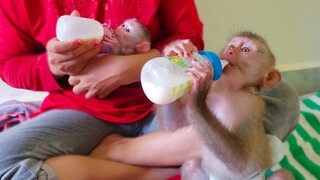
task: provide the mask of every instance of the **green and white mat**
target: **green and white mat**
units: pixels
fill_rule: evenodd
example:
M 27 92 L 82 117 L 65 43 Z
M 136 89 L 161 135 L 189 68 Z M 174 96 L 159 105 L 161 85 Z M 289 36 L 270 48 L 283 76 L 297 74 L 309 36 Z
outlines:
M 280 166 L 289 170 L 292 172 L 297 180 L 315 180 L 320 179 L 320 92 L 307 95 L 301 97 L 300 102 L 300 117 L 299 122 L 292 134 L 288 138 L 285 144 L 287 146 L 288 150 L 284 158 L 280 161 Z

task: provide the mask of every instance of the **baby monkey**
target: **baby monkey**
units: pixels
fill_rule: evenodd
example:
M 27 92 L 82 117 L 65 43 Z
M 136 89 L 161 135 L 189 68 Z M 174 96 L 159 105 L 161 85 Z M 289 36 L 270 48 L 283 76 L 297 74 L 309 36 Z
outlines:
M 150 33 L 147 28 L 142 25 L 137 19 L 133 18 L 134 19 L 128 19 L 124 21 L 124 23 L 119 26 L 114 30 L 110 28 L 111 27 L 103 23 L 104 29 L 104 37 L 103 41 L 102 41 L 104 45 L 103 50 L 104 53 L 112 54 L 125 55 L 137 53 L 144 53 L 150 50 L 151 46 L 151 37 Z
M 256 175 L 257 172 L 262 172 L 271 166 L 271 152 L 265 132 L 263 123 L 265 110 L 265 105 L 260 93 L 260 88 L 269 88 L 276 84 L 281 78 L 279 71 L 274 68 L 275 64 L 275 58 L 266 41 L 261 36 L 248 31 L 235 34 L 229 41 L 221 53 L 220 58 L 225 60 L 229 63 L 223 70 L 223 74 L 219 80 L 212 82 L 213 75 L 210 63 L 202 64 L 193 60 L 193 67 L 189 68 L 187 74 L 192 78 L 193 84 L 189 93 L 173 103 L 166 105 L 157 105 L 157 112 L 162 128 L 168 131 L 174 131 L 179 128 L 191 125 L 195 130 L 201 143 L 201 150 L 202 154 L 201 158 L 197 157 L 191 158 L 184 163 L 182 167 L 182 179 L 192 179 L 196 180 L 203 179 L 248 179 Z

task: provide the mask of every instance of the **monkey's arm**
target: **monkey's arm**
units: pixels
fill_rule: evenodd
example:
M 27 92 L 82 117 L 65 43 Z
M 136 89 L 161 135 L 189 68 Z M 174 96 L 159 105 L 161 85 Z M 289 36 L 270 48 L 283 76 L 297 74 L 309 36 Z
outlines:
M 263 102 L 254 98 L 249 101 L 241 103 L 243 99 L 238 102 L 247 108 L 232 108 L 232 111 L 239 111 L 231 115 L 230 119 L 223 117 L 219 120 L 216 115 L 212 113 L 206 103 L 200 101 L 196 104 L 192 106 L 188 110 L 190 118 L 189 121 L 192 123 L 199 135 L 205 145 L 210 151 L 232 171 L 242 172 L 248 170 L 253 169 L 257 170 L 265 168 L 269 165 L 268 146 L 264 132 L 262 123 L 263 107 Z M 231 113 L 229 109 L 225 109 L 225 113 Z M 238 94 L 236 95 L 243 96 L 242 94 Z
M 203 142 L 218 159 L 228 166 L 230 170 L 240 170 L 237 168 L 245 168 L 249 161 L 254 148 L 251 145 L 255 143 L 252 135 L 254 135 L 259 132 L 255 124 L 259 119 L 259 114 L 263 114 L 263 108 L 260 113 L 257 103 L 263 103 L 263 100 L 257 101 L 256 97 L 248 92 L 230 88 L 226 91 L 226 86 L 223 84 L 212 83 L 212 73 L 211 64 L 207 64 L 203 65 L 197 62 L 193 62 L 193 67 L 189 69 L 189 74 L 193 79 L 192 91 L 190 91 L 186 108 L 188 120 L 194 127 L 198 133 L 200 138 Z M 214 92 L 214 99 L 208 98 L 208 94 L 212 92 L 212 88 Z M 219 113 L 219 120 L 213 112 Z M 240 108 L 237 106 L 248 106 L 245 108 Z M 222 115 L 228 112 L 228 116 L 224 116 Z M 208 108 L 208 102 L 212 107 Z M 214 101 L 214 103 L 210 102 L 206 101 Z M 261 133 L 264 133 L 263 129 Z
M 186 110 L 188 121 L 193 125 L 204 145 L 217 158 L 222 162 L 232 171 L 242 172 L 248 170 L 252 172 L 250 169 L 256 170 L 266 167 L 267 162 L 263 164 L 263 156 L 269 157 L 267 153 L 263 154 L 263 152 L 268 151 L 268 146 L 264 132 L 263 125 L 264 104 L 260 96 L 251 93 L 251 88 L 235 88 L 224 82 L 219 83 L 219 80 L 212 85 L 212 72 L 210 64 L 204 65 L 197 62 L 193 62 L 193 67 L 189 69 L 189 73 L 193 80 L 192 90 L 189 94 Z M 208 93 L 214 93 L 209 96 Z M 210 109 L 208 106 L 210 103 Z
M 216 116 L 210 112 L 209 108 L 205 105 L 192 108 L 190 108 L 189 112 L 190 120 L 193 125 L 201 138 L 203 143 L 214 153 L 216 157 L 226 164 L 231 170 L 239 170 L 239 167 L 245 167 L 244 165 L 248 162 L 250 154 L 252 150 L 246 140 L 247 136 L 247 132 L 241 132 L 240 129 L 244 129 L 244 127 L 239 127 L 233 132 L 231 132 L 217 120 Z
M 179 99 L 167 105 L 157 105 L 156 108 L 156 114 L 159 119 L 160 127 L 167 132 L 173 132 L 180 128 L 181 128 L 187 125 L 186 115 L 184 110 L 185 108 L 184 103 L 180 100 L 182 99 Z

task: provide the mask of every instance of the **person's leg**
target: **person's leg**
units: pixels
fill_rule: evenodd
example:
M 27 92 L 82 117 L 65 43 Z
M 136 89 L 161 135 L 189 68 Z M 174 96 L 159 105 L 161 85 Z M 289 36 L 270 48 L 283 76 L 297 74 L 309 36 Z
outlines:
M 150 167 L 136 166 L 118 162 L 109 160 L 100 159 L 96 157 L 91 157 L 75 155 L 61 155 L 63 156 L 52 157 L 46 160 L 45 163 L 48 164 L 55 173 L 60 179 L 102 179 L 142 179 L 140 180 L 147 179 L 145 180 L 154 179 L 166 179 L 178 174 L 180 172 L 179 168 L 175 167 Z M 142 120 L 139 122 L 126 125 L 114 125 L 119 129 L 120 129 L 119 133 L 121 133 L 125 136 L 136 136 L 140 132 L 142 127 L 147 123 L 149 119 L 147 117 L 146 120 Z M 105 141 L 99 144 L 105 144 L 102 147 L 106 146 L 114 141 L 114 140 L 107 142 Z
M 38 175 L 42 168 L 44 160 L 50 157 L 68 154 L 80 154 L 85 155 L 89 154 L 100 141 L 109 133 L 117 133 L 116 126 L 114 127 L 109 124 L 84 113 L 78 111 L 68 110 L 56 110 L 45 113 L 11 128 L 5 131 L 0 134 L 0 177 L 6 179 L 35 179 Z
M 184 161 L 191 157 L 200 157 L 200 145 L 196 133 L 192 127 L 187 127 L 178 130 L 172 133 L 167 133 L 162 131 L 158 131 L 145 135 L 134 138 L 129 138 L 118 135 L 110 135 L 105 138 L 93 152 L 91 152 L 90 156 L 97 158 L 113 160 L 126 163 L 135 165 L 156 166 L 178 166 L 182 165 Z
M 145 119 L 130 126 L 126 125 L 119 125 L 119 127 L 128 131 L 135 136 L 139 136 L 153 132 L 157 131 L 159 129 L 158 124 L 158 120 L 159 119 L 155 118 L 154 114 L 152 114 L 146 118 Z M 111 134 L 107 136 L 106 136 L 102 142 L 90 153 L 90 157 L 91 156 L 96 158 L 107 159 L 109 158 L 105 155 L 108 151 L 111 144 L 121 139 L 124 139 L 125 136 L 118 134 Z M 126 138 L 131 139 L 133 138 L 126 137 Z
M 190 157 L 200 157 L 200 146 L 197 136 L 192 128 L 184 128 L 184 129 L 171 133 L 167 133 L 159 131 L 135 138 L 128 138 L 113 134 L 105 138 L 102 142 L 90 155 L 94 157 L 105 159 L 110 159 L 131 164 L 140 165 L 149 165 L 165 166 L 180 165 Z M 282 80 L 275 88 L 263 91 L 262 94 L 267 105 L 266 128 L 268 133 L 275 135 L 284 141 L 290 132 L 291 133 L 297 122 L 299 115 L 299 111 L 297 97 L 296 93 L 289 84 Z M 148 132 L 153 131 L 157 129 L 155 121 L 146 128 Z M 289 108 L 288 104 L 293 104 Z
M 155 179 L 164 180 L 176 175 L 180 172 L 179 168 L 175 168 L 147 167 L 142 167 L 130 165 L 113 161 L 98 159 L 90 157 L 85 156 L 69 155 L 65 155 L 67 156 L 54 157 L 47 160 L 46 162 L 56 173 L 60 180 L 69 180 L 75 179 L 79 180 L 86 179 L 109 179 L 116 180 L 133 179 L 146 180 Z

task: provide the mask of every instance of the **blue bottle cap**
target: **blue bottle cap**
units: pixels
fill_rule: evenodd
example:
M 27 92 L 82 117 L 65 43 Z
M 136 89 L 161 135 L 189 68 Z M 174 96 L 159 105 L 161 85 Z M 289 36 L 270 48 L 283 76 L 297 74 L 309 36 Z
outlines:
M 217 80 L 221 77 L 222 71 L 222 66 L 221 61 L 218 55 L 213 52 L 209 51 L 199 51 L 198 53 L 203 56 L 206 56 L 209 61 L 211 62 L 214 74 L 213 75 L 213 80 Z

